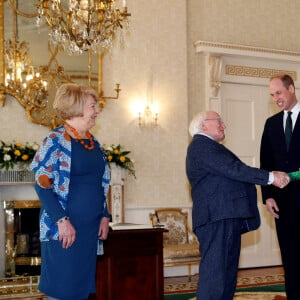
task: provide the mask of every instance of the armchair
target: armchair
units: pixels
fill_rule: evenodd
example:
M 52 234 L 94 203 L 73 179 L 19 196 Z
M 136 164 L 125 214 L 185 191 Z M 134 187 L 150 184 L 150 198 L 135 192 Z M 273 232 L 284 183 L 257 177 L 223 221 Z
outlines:
M 149 215 L 152 226 L 159 225 L 164 225 L 164 228 L 169 231 L 164 233 L 164 247 L 163 251 L 164 265 L 166 267 L 173 266 L 188 265 L 188 271 L 189 279 L 191 279 L 191 265 L 199 264 L 201 256 L 199 250 L 199 245 L 198 241 L 196 237 L 191 230 L 188 223 L 188 213 L 183 211 L 179 208 L 162 208 L 154 210 L 154 213 L 150 213 Z

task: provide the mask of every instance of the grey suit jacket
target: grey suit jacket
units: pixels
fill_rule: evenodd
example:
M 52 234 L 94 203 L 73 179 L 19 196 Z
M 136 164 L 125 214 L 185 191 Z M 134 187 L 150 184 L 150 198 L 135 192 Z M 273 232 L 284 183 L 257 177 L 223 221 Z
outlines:
M 244 232 L 256 229 L 260 224 L 260 220 L 257 205 L 257 196 L 255 184 L 263 185 L 267 185 L 269 177 L 269 172 L 261 169 L 250 167 L 243 163 L 240 159 L 224 146 L 213 140 L 203 135 L 195 135 L 187 150 L 186 165 L 186 170 L 187 176 L 191 185 L 191 191 L 193 203 L 193 210 L 192 214 L 193 224 L 193 229 L 199 226 L 219 220 L 234 218 L 239 218 L 243 219 L 243 227 L 240 232 Z

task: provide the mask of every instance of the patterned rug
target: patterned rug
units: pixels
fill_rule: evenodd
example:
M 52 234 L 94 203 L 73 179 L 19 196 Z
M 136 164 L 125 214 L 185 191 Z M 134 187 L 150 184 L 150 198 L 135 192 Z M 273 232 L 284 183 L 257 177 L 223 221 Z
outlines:
M 285 300 L 287 299 L 285 295 L 285 293 L 280 293 L 276 292 L 276 294 L 272 292 L 264 292 L 258 293 L 260 292 L 257 292 L 253 293 L 237 293 L 234 298 L 234 300 L 246 300 L 250 299 L 263 300 Z
M 272 292 L 268 293 L 269 292 L 258 292 L 252 293 L 248 292 L 250 293 L 239 293 L 235 295 L 233 300 L 287 300 L 285 293 L 276 293 L 276 294 Z M 189 293 L 187 294 L 177 294 L 165 295 L 164 298 L 166 300 L 196 300 L 195 293 Z
M 284 279 L 285 279 L 283 274 L 277 274 L 275 275 L 260 276 L 244 277 L 238 278 L 237 283 L 237 288 L 241 288 L 248 287 L 264 285 L 273 284 L 279 284 L 284 283 Z
M 261 287 L 262 289 L 266 286 L 281 286 L 284 282 L 284 274 L 275 274 L 277 275 L 257 276 L 239 277 L 237 284 L 237 291 L 235 295 L 234 300 L 246 300 L 250 299 L 263 300 L 285 300 L 286 298 L 284 292 L 273 290 L 267 292 L 261 291 L 257 291 L 258 287 Z M 193 275 L 191 281 L 187 281 L 186 277 L 177 278 L 176 282 L 169 279 L 165 280 L 164 289 L 165 295 L 186 294 L 188 295 L 185 299 L 195 300 L 196 298 L 190 296 L 186 293 L 195 293 L 197 288 L 198 275 Z M 247 289 L 255 288 L 252 292 Z

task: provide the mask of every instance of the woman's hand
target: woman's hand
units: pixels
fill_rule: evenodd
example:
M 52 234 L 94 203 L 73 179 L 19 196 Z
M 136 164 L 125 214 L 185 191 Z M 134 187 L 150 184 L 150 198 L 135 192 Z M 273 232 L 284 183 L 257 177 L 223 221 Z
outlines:
M 56 225 L 58 225 L 59 235 L 59 241 L 63 242 L 62 243 L 62 247 L 67 249 L 68 248 L 73 244 L 76 238 L 76 231 L 75 229 L 69 220 L 65 220 L 62 222 L 60 222 Z
M 99 239 L 103 240 L 107 239 L 108 234 L 109 230 L 109 223 L 110 219 L 106 217 L 103 217 L 101 220 L 99 228 L 98 237 Z

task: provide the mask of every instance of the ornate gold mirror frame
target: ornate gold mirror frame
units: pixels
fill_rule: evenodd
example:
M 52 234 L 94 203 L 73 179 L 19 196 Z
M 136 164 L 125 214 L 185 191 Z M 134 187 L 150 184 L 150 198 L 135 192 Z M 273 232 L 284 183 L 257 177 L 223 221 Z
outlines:
M 87 69 L 88 75 L 67 75 L 64 70 L 64 69 L 58 62 L 56 58 L 58 51 L 57 47 L 52 49 L 48 42 L 48 50 L 50 57 L 48 65 L 39 67 L 39 71 L 43 80 L 47 82 L 47 96 L 38 100 L 30 98 L 27 94 L 24 96 L 15 89 L 6 87 L 5 82 L 5 75 L 6 71 L 5 60 L 5 48 L 4 9 L 5 11 L 4 4 L 5 0 L 0 0 L 0 103 L 3 107 L 6 101 L 6 95 L 10 95 L 18 101 L 20 105 L 24 108 L 27 119 L 31 122 L 49 127 L 50 129 L 54 128 L 61 123 L 61 122 L 55 114 L 52 108 L 52 103 L 50 99 L 54 99 L 55 91 L 60 84 L 67 82 L 79 82 L 91 86 L 98 85 L 94 89 L 98 89 L 100 110 L 102 110 L 105 104 L 107 99 L 118 99 L 120 90 L 120 84 L 116 84 L 115 92 L 117 96 L 109 97 L 103 96 L 102 85 L 102 55 L 98 54 L 98 74 L 92 74 L 92 55 L 89 50 L 88 56 Z M 25 17 L 31 18 L 36 15 L 28 15 L 19 11 L 13 6 L 12 1 L 8 0 L 8 3 L 15 12 Z M 38 93 L 38 88 L 35 89 Z
M 5 72 L 4 57 L 4 0 L 0 0 L 0 84 L 4 85 L 4 76 Z M 3 106 L 4 105 L 5 99 L 5 95 L 1 93 L 0 94 L 0 102 Z

